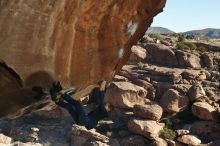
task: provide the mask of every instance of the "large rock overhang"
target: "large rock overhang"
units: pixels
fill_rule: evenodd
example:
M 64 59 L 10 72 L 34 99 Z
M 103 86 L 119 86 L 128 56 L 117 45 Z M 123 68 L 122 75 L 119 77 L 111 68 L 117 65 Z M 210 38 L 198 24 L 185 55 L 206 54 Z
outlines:
M 6 64 L 1 68 L 5 71 L 0 73 L 0 88 L 5 89 L 0 91 L 0 100 L 4 100 L 4 95 L 11 91 L 26 87 L 41 86 L 47 87 L 55 80 L 59 80 L 65 86 L 75 86 L 79 91 L 96 84 L 100 79 L 110 80 L 117 71 L 121 69 L 122 65 L 126 63 L 129 57 L 131 46 L 137 42 L 143 35 L 152 22 L 154 16 L 161 12 L 167 0 L 58 0 L 18 0 L 14 1 L 0 0 L 0 60 Z M 15 73 L 5 75 L 4 73 L 8 67 Z M 10 96 L 7 96 L 7 100 L 10 100 Z M 81 94 L 86 92 L 77 92 Z

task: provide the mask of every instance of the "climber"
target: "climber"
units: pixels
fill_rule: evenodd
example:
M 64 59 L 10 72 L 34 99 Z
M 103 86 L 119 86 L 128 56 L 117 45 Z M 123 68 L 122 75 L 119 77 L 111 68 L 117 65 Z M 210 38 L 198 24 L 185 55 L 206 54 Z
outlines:
M 54 82 L 51 89 L 50 90 L 51 97 L 54 102 L 59 106 L 65 109 L 69 112 L 73 119 L 75 123 L 79 125 L 83 125 L 87 128 L 90 129 L 95 127 L 96 123 L 87 116 L 84 111 L 80 102 L 74 99 L 67 93 L 63 93 L 62 91 L 62 87 L 59 82 Z
M 96 120 L 97 121 L 101 120 L 102 119 L 107 116 L 107 112 L 104 105 L 104 99 L 107 87 L 107 82 L 103 80 L 101 80 L 98 84 L 99 86 L 93 89 L 89 96 L 89 100 L 87 104 L 91 103 L 92 102 L 96 104 L 97 106 L 97 108 L 93 110 L 93 111 L 89 113 L 89 116 Z
M 67 92 L 63 92 L 62 89 L 62 87 L 59 82 L 54 82 L 51 89 L 50 90 L 51 97 L 54 102 L 59 106 L 65 109 L 69 112 L 76 124 L 83 125 L 87 128 L 89 129 L 93 128 L 97 125 L 98 121 L 102 119 L 107 116 L 107 113 L 104 106 L 104 98 L 106 90 L 106 81 L 101 81 L 97 84 L 100 86 L 96 88 L 91 92 L 90 97 L 91 100 L 88 103 L 92 101 L 93 102 L 97 105 L 97 108 L 95 109 L 87 115 L 86 115 L 84 110 L 80 102 L 72 98 Z M 71 92 L 73 91 L 68 91 Z

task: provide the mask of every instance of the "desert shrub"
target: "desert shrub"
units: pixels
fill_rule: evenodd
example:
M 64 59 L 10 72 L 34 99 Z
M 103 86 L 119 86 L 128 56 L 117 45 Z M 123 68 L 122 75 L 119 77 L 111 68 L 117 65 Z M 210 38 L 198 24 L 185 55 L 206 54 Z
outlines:
M 179 35 L 178 38 L 178 42 L 184 42 L 185 40 L 185 39 L 184 35 Z
M 196 45 L 190 42 L 179 42 L 176 44 L 176 48 L 182 50 L 193 50 L 197 49 Z
M 172 131 L 174 130 L 167 128 L 165 128 L 159 132 L 159 137 L 163 138 L 164 139 L 168 139 L 172 140 L 175 139 L 176 135 L 175 131 Z
M 171 119 L 167 118 L 169 119 L 166 119 L 165 124 L 167 128 L 172 128 L 173 127 L 173 123 L 172 123 Z
M 149 33 L 149 37 L 153 38 L 157 40 L 162 41 L 164 39 L 158 34 L 151 33 L 150 35 Z
M 138 69 L 144 69 L 145 68 L 145 64 L 141 62 L 140 61 L 137 65 Z
M 202 46 L 201 46 L 196 49 L 202 52 L 207 52 L 208 50 L 206 47 Z

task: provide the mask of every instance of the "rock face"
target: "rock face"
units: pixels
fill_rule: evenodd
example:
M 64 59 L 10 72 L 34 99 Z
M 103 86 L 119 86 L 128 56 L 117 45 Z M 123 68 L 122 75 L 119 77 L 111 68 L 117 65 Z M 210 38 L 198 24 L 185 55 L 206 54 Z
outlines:
M 66 86 L 73 85 L 80 89 L 84 89 L 90 85 L 95 85 L 100 79 L 111 79 L 113 74 L 118 71 L 121 67 L 129 58 L 131 46 L 141 38 L 151 23 L 154 16 L 161 11 L 165 4 L 166 0 L 149 0 L 145 1 L 139 0 L 133 1 L 127 0 L 123 1 L 107 0 L 109 1 L 93 0 L 82 1 L 78 0 L 65 0 L 61 1 L 51 0 L 38 1 L 34 0 L 25 1 L 21 0 L 14 2 L 6 0 L 1 0 L 0 5 L 0 60 L 4 62 L 11 68 L 13 72 L 10 78 L 12 81 L 10 85 L 5 83 L 9 79 L 5 78 L 0 80 L 0 88 L 16 89 L 14 87 L 18 80 L 22 79 L 22 85 L 30 87 L 35 86 L 49 86 L 53 80 L 59 80 Z M 3 103 L 2 91 L 0 91 L 1 103 Z M 6 100 L 12 100 L 10 95 Z M 86 90 L 81 93 L 91 92 Z M 18 95 L 23 102 L 24 99 Z M 4 63 L 0 63 L 1 68 Z M 1 71 L 0 76 L 4 76 Z M 5 70 L 10 73 L 10 70 Z

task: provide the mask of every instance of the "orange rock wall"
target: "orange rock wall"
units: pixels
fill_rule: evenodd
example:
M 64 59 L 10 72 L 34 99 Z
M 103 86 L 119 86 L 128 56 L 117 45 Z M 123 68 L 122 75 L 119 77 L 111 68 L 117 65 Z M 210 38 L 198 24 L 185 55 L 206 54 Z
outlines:
M 32 87 L 37 85 L 44 86 L 50 85 L 53 80 L 59 80 L 66 86 L 72 85 L 76 86 L 79 90 L 91 85 L 95 84 L 101 79 L 110 80 L 115 71 L 119 70 L 124 63 L 128 60 L 130 53 L 130 49 L 145 32 L 152 22 L 153 17 L 161 11 L 165 4 L 166 0 L 9 0 L 0 0 L 0 60 L 2 60 L 19 75 L 23 82 L 24 86 Z

